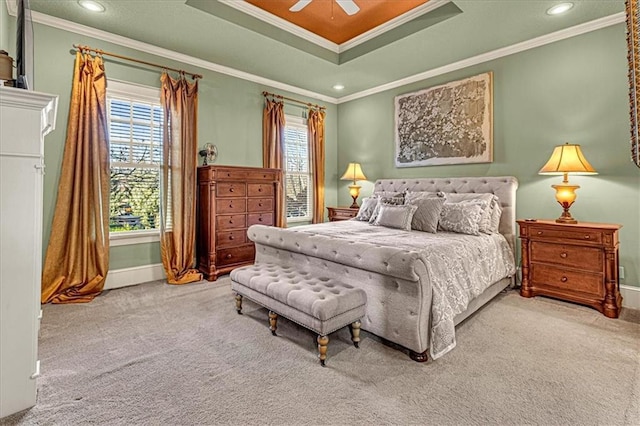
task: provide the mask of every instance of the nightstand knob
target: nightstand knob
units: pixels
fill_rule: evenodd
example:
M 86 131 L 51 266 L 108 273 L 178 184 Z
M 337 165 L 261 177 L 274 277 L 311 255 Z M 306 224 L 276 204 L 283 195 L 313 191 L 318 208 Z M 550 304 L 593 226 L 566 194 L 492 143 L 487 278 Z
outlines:
M 539 231 L 538 230 L 537 235 L 542 235 L 543 233 L 543 231 Z
M 227 254 L 226 257 L 227 259 L 231 259 L 232 258 L 232 254 Z
M 232 186 L 229 190 L 229 192 L 234 192 L 234 188 Z
M 234 240 L 234 236 L 232 235 L 230 235 L 229 238 L 229 240 Z
M 584 238 L 586 239 L 590 239 L 590 235 L 585 235 Z
M 567 253 L 566 252 L 562 252 L 560 255 L 561 258 L 565 258 L 567 257 Z
M 568 281 L 568 278 L 565 276 L 564 275 L 561 279 L 561 280 L 563 283 Z

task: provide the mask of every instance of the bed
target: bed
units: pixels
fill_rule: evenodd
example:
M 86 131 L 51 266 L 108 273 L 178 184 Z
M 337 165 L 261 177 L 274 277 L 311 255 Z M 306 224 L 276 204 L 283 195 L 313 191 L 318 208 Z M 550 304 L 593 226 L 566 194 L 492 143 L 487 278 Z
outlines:
M 473 235 L 439 231 L 435 233 L 387 228 L 356 220 L 351 220 L 296 227 L 286 229 L 256 225 L 248 229 L 248 236 L 256 245 L 256 263 L 273 263 L 305 270 L 315 275 L 338 279 L 347 284 L 364 289 L 367 295 L 366 315 L 362 320 L 362 329 L 409 350 L 410 357 L 417 361 L 440 358 L 456 346 L 454 327 L 514 282 L 515 268 L 514 254 L 515 240 L 515 195 L 518 184 L 514 177 L 471 177 L 458 178 L 381 179 L 375 182 L 374 195 L 397 193 L 427 193 L 466 194 L 494 194 L 502 212 L 496 225 L 497 233 Z

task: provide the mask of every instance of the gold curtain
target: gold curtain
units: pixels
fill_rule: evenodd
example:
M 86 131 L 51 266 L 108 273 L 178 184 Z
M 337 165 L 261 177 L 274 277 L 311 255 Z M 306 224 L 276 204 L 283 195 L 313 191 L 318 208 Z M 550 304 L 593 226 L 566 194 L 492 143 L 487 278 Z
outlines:
M 311 144 L 313 168 L 314 200 L 314 207 L 312 223 L 320 223 L 324 222 L 324 195 L 325 189 L 324 185 L 325 179 L 325 128 L 324 124 L 325 116 L 325 112 L 318 109 L 312 109 L 309 111 L 308 124 L 308 136 Z
M 283 102 L 278 102 L 265 99 L 265 105 L 263 113 L 263 167 L 268 168 L 280 169 L 284 172 L 283 166 L 284 152 L 284 135 L 285 121 L 284 106 Z M 284 198 L 284 191 L 282 187 L 278 190 L 276 203 L 279 207 L 279 213 L 275 221 L 275 226 L 281 227 L 285 227 L 286 223 L 286 208 Z M 281 187 L 284 183 L 280 182 Z
M 161 75 L 161 103 L 164 111 L 163 134 L 163 160 L 161 177 L 160 224 L 161 256 L 168 283 L 173 284 L 184 284 L 201 280 L 203 275 L 193 268 L 195 253 L 196 199 L 198 87 L 197 81 L 190 84 L 182 74 L 179 79 L 173 79 L 166 72 Z
M 75 64 L 66 139 L 53 223 L 43 269 L 41 299 L 43 303 L 69 303 L 88 302 L 101 293 L 108 272 L 109 256 L 109 209 L 110 177 L 108 127 L 106 101 L 106 77 L 102 58 L 76 52 Z

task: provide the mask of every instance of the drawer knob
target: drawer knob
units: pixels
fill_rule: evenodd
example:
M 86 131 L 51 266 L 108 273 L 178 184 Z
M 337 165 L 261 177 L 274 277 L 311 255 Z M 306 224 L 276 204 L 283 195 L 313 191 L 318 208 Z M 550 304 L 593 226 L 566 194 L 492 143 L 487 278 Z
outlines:
M 229 220 L 229 224 L 233 224 L 234 223 L 233 220 Z
M 230 235 L 229 238 L 229 240 L 234 240 L 234 236 L 232 235 Z
M 264 205 L 261 203 L 259 203 L 258 206 L 261 207 Z
M 232 254 L 227 254 L 226 257 L 227 259 L 231 259 L 232 258 Z
M 233 205 L 231 204 L 230 203 L 229 208 L 233 208 Z
M 568 254 L 566 252 L 562 252 L 560 255 L 561 258 L 566 258 Z
M 262 188 L 260 188 L 259 187 L 258 192 L 262 192 Z
M 263 220 L 262 216 L 261 218 L 260 216 L 258 219 L 259 222 L 262 222 Z
M 543 233 L 543 231 L 539 231 L 538 230 L 537 235 L 542 235 Z
M 590 239 L 590 235 L 585 235 L 584 238 L 586 239 Z
M 234 192 L 234 188 L 232 186 L 229 190 L 229 192 Z
M 561 283 L 562 281 L 563 283 L 568 281 L 568 278 L 565 276 L 564 275 L 561 279 Z

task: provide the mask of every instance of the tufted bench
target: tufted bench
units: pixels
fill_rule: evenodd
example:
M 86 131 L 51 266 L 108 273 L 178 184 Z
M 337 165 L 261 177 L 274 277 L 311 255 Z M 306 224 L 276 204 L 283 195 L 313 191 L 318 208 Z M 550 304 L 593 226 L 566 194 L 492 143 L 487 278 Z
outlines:
M 308 272 L 290 267 L 267 263 L 262 263 L 236 269 L 231 272 L 232 289 L 236 294 L 236 310 L 241 315 L 243 296 L 269 309 L 270 330 L 276 336 L 277 316 L 281 315 L 317 333 L 318 350 L 321 365 L 325 366 L 327 346 L 329 341 L 328 334 L 350 324 L 353 344 L 358 348 L 360 327 L 360 319 L 365 315 L 366 297 L 364 290 L 342 283 L 334 279 L 313 276 Z

